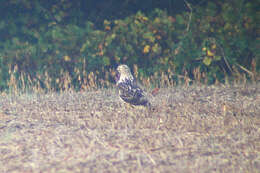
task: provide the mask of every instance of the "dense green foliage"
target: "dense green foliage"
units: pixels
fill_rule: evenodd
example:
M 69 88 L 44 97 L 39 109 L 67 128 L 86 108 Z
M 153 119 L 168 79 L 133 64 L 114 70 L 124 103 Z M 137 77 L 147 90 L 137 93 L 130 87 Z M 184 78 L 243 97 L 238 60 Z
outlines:
M 7 88 L 10 77 L 10 71 L 15 71 L 16 77 L 22 73 L 29 78 L 33 78 L 42 81 L 47 71 L 54 88 L 59 86 L 54 83 L 62 73 L 67 72 L 71 78 L 72 85 L 77 86 L 78 75 L 84 71 L 88 72 L 99 71 L 98 77 L 103 78 L 107 69 L 113 68 L 120 63 L 126 63 L 132 67 L 135 63 L 139 68 L 139 73 L 143 76 L 149 76 L 157 72 L 165 72 L 170 68 L 174 75 L 187 73 L 192 78 L 194 69 L 199 68 L 201 72 L 206 72 L 210 84 L 217 79 L 223 81 L 226 75 L 232 76 L 235 70 L 247 69 L 253 73 L 260 72 L 259 41 L 259 29 L 256 25 L 260 15 L 256 8 L 257 0 L 248 1 L 240 0 L 233 0 L 209 1 L 202 4 L 192 4 L 186 3 L 186 8 L 176 14 L 169 10 L 153 9 L 149 11 L 139 11 L 133 14 L 128 13 L 125 17 L 109 15 L 107 19 L 104 14 L 100 20 L 91 20 L 99 17 L 92 11 L 88 13 L 86 8 L 87 2 L 83 1 L 72 1 L 64 0 L 45 3 L 45 1 L 14 0 L 10 1 L 1 1 L 0 34 L 0 89 Z M 99 25 L 101 20 L 103 24 Z

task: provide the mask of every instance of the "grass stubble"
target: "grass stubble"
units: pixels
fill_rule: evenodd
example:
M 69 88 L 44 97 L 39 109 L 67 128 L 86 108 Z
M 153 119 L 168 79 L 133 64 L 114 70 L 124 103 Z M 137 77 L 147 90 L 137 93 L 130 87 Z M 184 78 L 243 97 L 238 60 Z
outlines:
M 255 84 L 239 86 L 196 86 L 161 88 L 156 96 L 152 97 L 153 111 L 140 107 L 131 108 L 122 103 L 117 96 L 115 89 L 102 89 L 91 91 L 78 92 L 70 91 L 59 93 L 50 92 L 46 94 L 1 94 L 0 99 L 0 172 L 128 172 L 256 172 L 260 170 L 260 84 Z

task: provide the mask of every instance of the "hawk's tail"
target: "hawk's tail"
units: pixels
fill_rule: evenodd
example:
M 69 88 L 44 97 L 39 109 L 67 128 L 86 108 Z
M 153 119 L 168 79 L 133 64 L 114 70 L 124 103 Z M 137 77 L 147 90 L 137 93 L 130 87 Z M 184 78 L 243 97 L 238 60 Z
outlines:
M 152 105 L 148 100 L 146 104 L 145 103 L 145 107 L 146 107 L 150 110 L 154 109 L 153 108 Z

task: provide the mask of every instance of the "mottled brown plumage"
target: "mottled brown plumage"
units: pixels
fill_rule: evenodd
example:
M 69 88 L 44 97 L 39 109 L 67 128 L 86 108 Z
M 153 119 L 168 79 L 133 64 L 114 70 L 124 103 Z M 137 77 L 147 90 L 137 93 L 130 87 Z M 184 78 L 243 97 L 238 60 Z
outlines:
M 131 73 L 131 72 L 128 66 L 126 65 L 119 65 L 117 68 L 117 73 L 116 78 L 117 82 L 116 85 L 119 91 L 119 95 L 122 100 L 133 105 L 137 105 L 150 106 L 150 104 L 148 99 L 144 91 L 137 85 L 136 81 Z

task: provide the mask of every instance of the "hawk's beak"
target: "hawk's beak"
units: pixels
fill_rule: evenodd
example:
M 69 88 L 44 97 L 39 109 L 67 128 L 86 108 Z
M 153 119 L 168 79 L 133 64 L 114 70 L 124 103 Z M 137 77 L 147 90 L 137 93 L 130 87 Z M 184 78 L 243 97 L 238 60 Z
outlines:
M 116 73 L 115 77 L 116 83 L 120 78 L 120 74 L 116 69 Z

